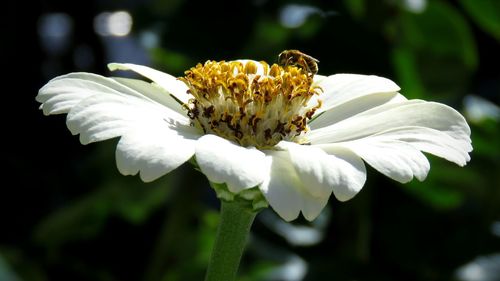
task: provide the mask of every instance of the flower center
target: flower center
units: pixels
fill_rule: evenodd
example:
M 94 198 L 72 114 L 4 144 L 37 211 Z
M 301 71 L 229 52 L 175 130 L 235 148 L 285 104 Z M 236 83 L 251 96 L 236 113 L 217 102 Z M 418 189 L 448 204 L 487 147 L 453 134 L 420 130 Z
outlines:
M 243 61 L 220 62 L 208 61 L 203 64 L 199 64 L 185 72 L 185 77 L 180 78 L 189 88 L 188 93 L 193 96 L 186 105 L 189 117 L 192 121 L 193 126 L 201 128 L 205 133 L 211 133 L 236 142 L 243 146 L 254 146 L 258 148 L 268 148 L 272 147 L 282 140 L 293 141 L 299 143 L 306 142 L 301 136 L 308 130 L 307 122 L 321 105 L 320 99 L 315 105 L 310 106 L 309 101 L 311 97 L 319 93 L 320 88 L 312 86 L 313 74 L 309 73 L 304 69 L 296 66 L 282 66 L 275 64 L 269 66 L 266 62 Z

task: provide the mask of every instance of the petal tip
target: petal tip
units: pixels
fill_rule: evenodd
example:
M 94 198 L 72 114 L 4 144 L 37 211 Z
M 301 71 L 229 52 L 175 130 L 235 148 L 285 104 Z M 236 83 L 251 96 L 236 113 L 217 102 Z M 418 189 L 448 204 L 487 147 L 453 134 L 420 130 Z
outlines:
M 124 68 L 120 66 L 122 65 L 118 63 L 108 63 L 107 66 L 110 71 L 114 71 L 119 70 Z
M 355 197 L 355 195 L 359 192 L 351 193 L 353 194 L 341 193 L 335 193 L 334 191 L 334 195 L 337 200 L 341 202 L 345 202 L 350 200 Z
M 164 175 L 165 174 L 159 175 L 149 175 L 144 172 L 145 171 L 140 171 L 139 176 L 141 180 L 145 183 L 149 183 L 154 181 L 158 179 Z
M 284 220 L 287 222 L 290 222 L 298 218 L 299 214 L 299 213 L 294 214 L 292 213 L 287 213 L 279 212 L 275 210 L 278 215 Z
M 307 221 L 311 222 L 316 219 L 319 215 L 321 213 L 315 214 L 307 214 L 307 212 L 302 211 L 302 214 Z

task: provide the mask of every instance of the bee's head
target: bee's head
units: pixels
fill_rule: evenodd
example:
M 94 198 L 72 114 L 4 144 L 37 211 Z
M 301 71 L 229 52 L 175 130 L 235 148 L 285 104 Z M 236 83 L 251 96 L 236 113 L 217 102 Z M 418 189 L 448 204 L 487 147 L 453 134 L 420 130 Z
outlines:
M 286 51 L 281 52 L 278 56 L 278 64 L 281 65 L 285 65 L 287 61 L 289 56 L 288 57 L 288 52 Z

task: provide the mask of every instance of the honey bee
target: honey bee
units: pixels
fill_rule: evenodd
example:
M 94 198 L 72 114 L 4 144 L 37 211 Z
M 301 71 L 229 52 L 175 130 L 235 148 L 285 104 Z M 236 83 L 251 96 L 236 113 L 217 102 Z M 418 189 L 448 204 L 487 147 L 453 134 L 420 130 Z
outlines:
M 318 70 L 318 66 L 319 60 L 312 57 L 297 50 L 285 50 L 279 54 L 278 59 L 278 64 L 285 67 L 286 66 L 291 65 L 299 67 L 303 69 L 308 73 L 312 75 L 317 74 Z

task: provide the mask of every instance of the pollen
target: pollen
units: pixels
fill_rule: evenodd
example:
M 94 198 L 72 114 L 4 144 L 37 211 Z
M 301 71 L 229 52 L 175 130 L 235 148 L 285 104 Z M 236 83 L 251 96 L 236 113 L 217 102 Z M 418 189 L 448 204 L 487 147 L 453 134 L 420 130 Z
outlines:
M 188 116 L 192 121 L 192 125 L 199 128 L 208 134 L 214 134 L 238 143 L 243 146 L 254 146 L 261 149 L 271 148 L 279 142 L 283 140 L 301 143 L 307 142 L 303 136 L 308 130 L 307 122 L 311 119 L 314 113 L 321 105 L 321 101 L 317 98 L 311 106 L 310 99 L 321 92 L 321 88 L 313 86 L 313 75 L 296 66 L 281 66 L 276 64 L 270 65 L 265 62 L 247 61 L 208 61 L 203 64 L 199 64 L 185 72 L 185 77 L 178 78 L 189 87 L 188 94 L 193 96 L 185 106 Z

